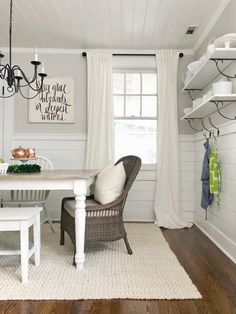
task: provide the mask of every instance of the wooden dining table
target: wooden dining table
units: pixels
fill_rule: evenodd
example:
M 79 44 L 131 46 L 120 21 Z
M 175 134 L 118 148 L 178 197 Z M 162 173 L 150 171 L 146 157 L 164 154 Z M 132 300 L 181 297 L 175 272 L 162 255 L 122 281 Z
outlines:
M 98 174 L 99 170 L 50 170 L 46 171 L 41 171 L 40 173 L 20 174 L 6 174 L 0 175 L 0 190 L 72 190 L 74 193 L 76 202 L 75 217 L 75 234 L 76 244 L 75 261 L 77 270 L 78 269 L 82 271 L 85 259 L 84 247 L 85 235 L 85 223 L 86 219 L 85 202 L 87 190 L 87 186 L 91 184 L 94 178 Z

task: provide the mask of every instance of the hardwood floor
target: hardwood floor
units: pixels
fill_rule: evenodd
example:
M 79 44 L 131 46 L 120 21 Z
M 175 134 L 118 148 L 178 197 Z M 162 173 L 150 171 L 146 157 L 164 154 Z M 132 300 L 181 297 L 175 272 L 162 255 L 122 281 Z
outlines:
M 27 313 L 75 313 L 88 314 L 88 313 L 105 314 L 175 314 L 179 313 L 184 314 L 208 313 L 219 314 L 236 314 L 236 265 L 225 256 L 195 225 L 193 228 L 180 230 L 163 230 L 163 233 L 171 248 L 178 258 L 181 264 L 192 279 L 193 283 L 197 286 L 203 297 L 201 300 L 174 300 L 170 301 L 146 300 L 109 300 L 79 301 L 12 301 L 0 302 L 0 313 L 10 313 L 14 314 Z

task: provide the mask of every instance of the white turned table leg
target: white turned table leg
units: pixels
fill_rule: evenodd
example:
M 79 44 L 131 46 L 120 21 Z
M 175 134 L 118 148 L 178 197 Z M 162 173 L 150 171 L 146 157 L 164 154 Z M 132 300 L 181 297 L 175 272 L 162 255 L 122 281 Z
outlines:
M 33 233 L 34 241 L 35 251 L 34 256 L 35 266 L 38 266 L 40 263 L 40 248 L 41 244 L 40 227 L 40 214 L 37 214 L 35 224 L 34 222 L 33 229 Z
M 29 232 L 28 225 L 26 222 L 22 221 L 21 223 L 20 232 L 20 236 L 21 254 L 21 267 L 22 279 L 22 283 L 24 283 L 28 281 L 28 259 L 29 241 Z
M 74 185 L 74 191 L 76 203 L 75 208 L 75 238 L 76 246 L 75 261 L 77 269 L 82 270 L 83 268 L 84 263 L 85 259 L 84 249 L 85 233 L 85 224 L 86 216 L 85 207 L 85 203 L 87 187 L 86 180 L 75 180 Z

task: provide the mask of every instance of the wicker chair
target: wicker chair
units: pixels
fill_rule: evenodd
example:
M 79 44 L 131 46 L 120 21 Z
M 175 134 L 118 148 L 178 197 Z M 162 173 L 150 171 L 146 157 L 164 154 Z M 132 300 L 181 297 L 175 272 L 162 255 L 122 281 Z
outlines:
M 127 196 L 130 189 L 138 173 L 141 166 L 141 159 L 138 157 L 130 155 L 122 158 L 117 161 L 116 164 L 123 162 L 124 167 L 126 174 L 126 182 L 122 194 L 114 201 L 103 205 L 95 201 L 92 196 L 86 197 L 86 217 L 85 240 L 87 242 L 102 242 L 115 241 L 123 238 L 127 249 L 128 253 L 133 254 L 127 238 L 127 234 L 124 227 L 123 218 L 123 211 Z M 61 239 L 60 244 L 64 246 L 64 232 L 66 231 L 75 246 L 75 221 L 74 217 L 75 207 L 75 197 L 67 197 L 62 200 L 61 211 Z

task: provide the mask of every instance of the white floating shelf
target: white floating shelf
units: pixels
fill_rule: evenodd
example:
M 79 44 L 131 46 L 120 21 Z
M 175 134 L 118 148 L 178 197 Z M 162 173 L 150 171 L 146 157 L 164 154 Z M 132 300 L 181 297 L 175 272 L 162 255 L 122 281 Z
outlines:
M 212 113 L 216 111 L 217 109 L 215 104 L 210 101 L 225 101 L 225 103 L 223 103 L 223 106 L 220 106 L 220 109 L 226 106 L 232 101 L 232 102 L 236 101 L 236 94 L 232 94 L 224 95 L 217 94 L 209 98 L 204 102 L 200 105 L 192 110 L 192 111 L 181 118 L 181 120 L 183 120 L 189 118 L 203 118 Z
M 219 74 L 214 61 L 210 60 L 210 58 L 220 58 L 218 59 L 225 58 L 231 59 L 235 58 L 236 60 L 236 48 L 216 48 L 214 52 L 211 55 L 201 66 L 195 74 L 187 83 L 184 87 L 183 90 L 190 89 L 200 89 L 200 90 L 207 86 L 207 84 L 216 78 Z M 232 62 L 232 60 L 224 60 L 223 64 L 221 66 L 220 64 L 220 68 L 223 72 Z

